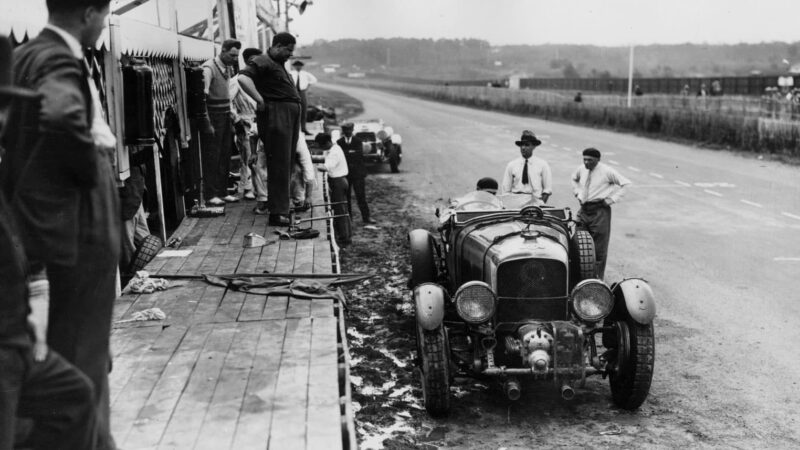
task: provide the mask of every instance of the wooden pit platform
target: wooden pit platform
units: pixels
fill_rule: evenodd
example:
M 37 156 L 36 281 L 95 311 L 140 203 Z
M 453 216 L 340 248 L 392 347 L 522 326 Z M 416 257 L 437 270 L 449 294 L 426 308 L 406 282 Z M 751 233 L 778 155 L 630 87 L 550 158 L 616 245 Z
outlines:
M 342 306 L 332 299 L 317 300 L 248 294 L 212 285 L 196 279 L 171 279 L 169 290 L 139 295 L 124 294 L 116 301 L 112 337 L 113 367 L 110 378 L 112 432 L 120 449 L 348 449 L 357 448 L 350 399 L 349 363 Z M 312 222 L 320 237 L 308 240 L 280 240 L 265 217 L 253 214 L 254 200 L 226 205 L 226 215 L 214 218 L 186 218 L 173 236 L 182 240 L 179 250 L 192 250 L 186 257 L 156 257 L 145 269 L 153 276 L 252 273 L 338 274 L 338 255 L 329 237 L 330 219 Z M 167 315 L 163 321 L 122 322 L 138 311 L 158 307 Z M 252 232 L 267 238 L 268 246 L 243 249 L 243 236 Z M 322 203 L 322 179 L 318 180 L 314 204 Z M 323 208 L 314 208 L 300 217 L 327 215 Z

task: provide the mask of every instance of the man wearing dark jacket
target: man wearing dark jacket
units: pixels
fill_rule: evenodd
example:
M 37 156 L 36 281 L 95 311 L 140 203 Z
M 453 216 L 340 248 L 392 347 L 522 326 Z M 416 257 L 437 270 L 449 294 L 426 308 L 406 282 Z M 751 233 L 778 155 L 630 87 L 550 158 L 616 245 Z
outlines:
M 351 192 L 355 191 L 356 200 L 361 214 L 362 220 L 364 224 L 375 224 L 376 222 L 370 217 L 370 213 L 366 198 L 365 189 L 365 185 L 366 169 L 363 156 L 363 142 L 358 138 L 353 136 L 354 123 L 344 123 L 342 126 L 343 137 L 336 142 L 343 150 L 346 158 L 349 172 L 347 176 L 349 187 L 347 197 L 349 213 L 352 219 Z
M 40 112 L 32 114 L 20 109 L 12 110 L 3 144 L 7 152 L 1 163 L 0 182 L 19 223 L 27 258 L 33 266 L 45 268 L 50 285 L 48 345 L 81 370 L 93 383 L 98 429 L 98 448 L 115 448 L 109 426 L 108 372 L 110 367 L 109 348 L 111 317 L 116 291 L 116 271 L 120 246 L 120 213 L 112 160 L 116 140 L 103 118 L 99 94 L 89 77 L 89 69 L 83 58 L 83 49 L 95 44 L 107 22 L 110 0 L 47 0 L 50 21 L 41 34 L 14 51 L 14 80 L 16 85 L 38 92 L 42 97 Z

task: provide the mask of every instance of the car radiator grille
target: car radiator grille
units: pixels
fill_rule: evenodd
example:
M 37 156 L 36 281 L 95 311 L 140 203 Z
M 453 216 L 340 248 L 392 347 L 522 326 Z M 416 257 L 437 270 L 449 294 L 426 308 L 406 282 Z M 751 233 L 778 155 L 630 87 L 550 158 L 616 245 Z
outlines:
M 499 266 L 497 273 L 497 281 L 499 302 L 497 314 L 497 318 L 499 322 L 518 321 L 526 319 L 551 320 L 566 320 L 568 315 L 567 294 L 567 269 L 565 265 L 557 260 L 541 259 L 526 259 L 507 262 Z

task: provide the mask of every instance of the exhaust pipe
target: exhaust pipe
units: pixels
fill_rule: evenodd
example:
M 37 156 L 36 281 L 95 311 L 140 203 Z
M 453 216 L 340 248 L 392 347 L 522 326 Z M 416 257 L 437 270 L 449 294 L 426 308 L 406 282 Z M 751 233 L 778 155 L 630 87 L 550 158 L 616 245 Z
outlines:
M 508 399 L 515 401 L 519 399 L 521 395 L 521 387 L 519 381 L 515 378 L 510 378 L 505 381 L 504 386 L 504 391 Z
M 571 386 L 564 384 L 561 388 L 561 393 L 562 399 L 567 400 L 571 400 L 574 398 L 575 394 L 574 390 Z

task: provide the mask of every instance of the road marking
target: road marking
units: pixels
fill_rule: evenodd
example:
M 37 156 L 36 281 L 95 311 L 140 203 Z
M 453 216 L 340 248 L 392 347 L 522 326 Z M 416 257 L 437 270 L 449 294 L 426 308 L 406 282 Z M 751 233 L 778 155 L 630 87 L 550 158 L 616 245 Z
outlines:
M 620 163 L 614 160 L 609 160 L 609 163 L 615 165 L 620 165 Z
M 750 201 L 743 199 L 742 199 L 740 201 L 748 205 L 760 208 L 763 208 L 763 205 Z
M 675 180 L 675 183 L 685 187 L 690 187 L 693 186 L 689 183 L 678 180 Z
M 563 146 L 563 150 L 567 151 L 571 151 L 574 149 L 572 148 L 567 146 Z
M 800 216 L 796 215 L 786 212 L 782 212 L 781 214 L 787 217 L 792 218 L 798 220 L 800 220 Z
M 628 169 L 634 172 L 640 172 L 640 169 L 637 168 L 632 166 L 627 166 Z
M 800 262 L 800 257 L 776 257 L 772 259 L 775 261 L 785 261 Z
M 723 194 L 720 193 L 712 190 L 706 189 L 704 189 L 704 193 L 705 192 L 712 195 L 720 197 L 723 197 Z
M 715 187 L 724 188 L 734 188 L 735 186 L 734 184 L 723 182 L 697 182 L 693 184 L 698 187 L 709 188 Z
M 648 174 L 656 178 L 662 179 L 665 178 L 661 175 L 657 173 L 652 173 L 652 172 Z

